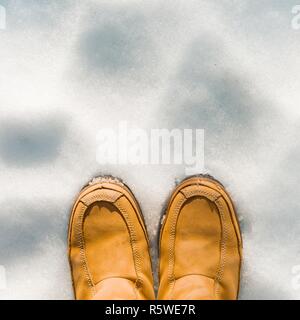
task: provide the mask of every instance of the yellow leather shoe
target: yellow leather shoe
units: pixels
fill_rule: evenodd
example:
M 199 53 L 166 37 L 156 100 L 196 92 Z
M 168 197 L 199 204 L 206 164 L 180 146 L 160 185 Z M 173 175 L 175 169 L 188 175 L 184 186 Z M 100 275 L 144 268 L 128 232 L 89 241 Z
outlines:
M 136 200 L 131 192 L 125 185 L 115 178 L 101 177 L 93 180 L 90 185 L 82 190 L 73 208 L 69 228 L 69 254 L 75 298 L 81 300 L 117 300 L 154 299 L 153 281 L 147 234 L 140 209 Z
M 172 195 L 165 215 L 160 237 L 160 282 L 158 299 L 165 300 L 169 299 L 180 300 L 233 300 L 238 298 L 242 249 L 242 241 L 239 227 L 232 201 L 222 185 L 208 176 L 198 176 L 189 178 L 181 183 L 175 190 Z

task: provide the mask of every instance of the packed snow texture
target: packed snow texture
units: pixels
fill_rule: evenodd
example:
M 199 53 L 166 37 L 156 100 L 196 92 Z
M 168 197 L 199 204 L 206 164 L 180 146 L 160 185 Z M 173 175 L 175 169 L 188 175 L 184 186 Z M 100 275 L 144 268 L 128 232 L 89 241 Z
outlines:
M 0 4 L 6 8 L 7 28 L 0 31 L 0 203 L 0 261 L 2 276 L 5 269 L 6 286 L 0 286 L 0 299 L 73 299 L 67 255 L 67 228 L 70 211 L 77 192 L 93 177 L 102 174 L 111 174 L 124 180 L 134 192 L 142 208 L 152 243 L 152 254 L 157 264 L 157 238 L 160 217 L 168 197 L 176 182 L 185 177 L 185 167 L 180 165 L 113 165 L 101 166 L 96 162 L 97 132 L 104 127 L 117 128 L 119 121 L 127 121 L 132 128 L 194 128 L 205 129 L 205 171 L 223 182 L 233 197 L 241 223 L 244 242 L 244 259 L 240 299 L 300 299 L 300 291 L 293 271 L 300 263 L 299 181 L 300 177 L 300 75 L 300 31 L 292 28 L 294 0 L 252 0 L 209 0 L 96 1 L 46 0 L 0 0 Z

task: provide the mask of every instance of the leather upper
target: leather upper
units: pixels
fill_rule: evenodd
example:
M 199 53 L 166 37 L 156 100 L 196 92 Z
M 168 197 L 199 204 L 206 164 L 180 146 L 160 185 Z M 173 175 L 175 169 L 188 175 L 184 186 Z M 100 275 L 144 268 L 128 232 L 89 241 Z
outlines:
M 173 193 L 170 200 L 161 232 L 160 241 L 160 282 L 158 299 L 206 299 L 210 300 L 219 299 L 237 299 L 239 288 L 242 247 L 242 240 L 232 201 L 222 186 L 214 180 L 202 177 L 192 177 L 180 184 Z
M 111 299 L 133 300 L 138 299 L 154 299 L 153 281 L 147 234 L 140 210 L 136 200 L 128 188 L 124 185 L 102 182 L 85 188 L 79 196 L 73 208 L 69 229 L 69 256 L 76 299 L 98 299 L 102 300 Z

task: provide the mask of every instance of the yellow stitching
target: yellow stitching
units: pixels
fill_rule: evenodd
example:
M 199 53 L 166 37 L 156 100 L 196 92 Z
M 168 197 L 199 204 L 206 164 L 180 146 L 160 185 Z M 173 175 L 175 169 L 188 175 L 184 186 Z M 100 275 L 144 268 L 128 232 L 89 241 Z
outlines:
M 171 227 L 169 240 L 170 240 L 168 259 L 169 263 L 168 264 L 168 277 L 170 288 L 171 300 L 172 298 L 172 294 L 175 284 L 174 266 L 175 262 L 175 238 L 177 221 L 180 209 L 186 200 L 191 197 L 196 195 L 201 196 L 206 196 L 212 201 L 217 203 L 217 201 L 221 196 L 215 196 L 211 193 L 207 191 L 203 190 L 192 190 L 194 191 L 184 190 L 188 188 L 187 187 L 179 191 L 184 197 L 184 199 L 181 199 L 177 204 L 174 210 L 173 218 L 171 222 Z M 223 256 L 226 252 L 226 248 L 227 230 L 224 222 L 224 240 L 223 237 L 223 231 L 221 237 L 221 262 Z M 226 256 L 224 256 L 224 262 L 220 267 L 219 271 L 217 273 L 215 281 L 221 281 L 222 276 L 223 274 L 223 270 L 225 263 Z M 224 216 L 220 209 L 220 213 L 222 217 L 222 221 L 224 221 Z
M 87 206 L 89 206 L 97 201 L 105 201 L 114 202 L 118 200 L 122 195 L 122 194 L 118 192 L 118 196 L 114 197 L 112 195 L 105 191 L 96 190 L 91 193 L 95 193 L 92 195 L 88 194 L 81 199 L 81 202 L 85 204 Z
M 87 208 L 83 205 L 77 217 L 77 222 L 75 225 L 75 235 L 77 238 L 78 242 L 78 246 L 80 250 L 80 257 L 81 265 L 87 281 L 88 285 L 92 292 L 92 295 L 95 295 L 96 292 L 94 286 L 89 270 L 85 253 L 85 247 L 83 235 L 82 231 L 83 223 L 84 216 Z
M 169 260 L 168 267 L 168 277 L 170 289 L 171 301 L 172 299 L 172 294 L 175 284 L 174 266 L 175 262 L 175 239 L 177 220 L 180 209 L 183 203 L 187 200 L 183 194 L 184 198 L 179 201 L 176 206 L 174 210 L 174 213 L 173 218 L 171 222 L 171 227 L 169 239 L 170 241 L 169 247 L 168 262 Z
M 137 279 L 135 283 L 135 288 L 138 289 L 138 288 L 143 286 L 143 281 L 141 277 L 140 278 L 141 268 L 141 259 L 137 243 L 137 239 L 134 227 L 129 216 L 127 212 L 120 204 L 116 203 L 115 204 L 116 206 L 124 216 L 127 223 L 130 235 L 130 241 L 135 261 L 135 268 L 137 276 Z
M 224 213 L 224 209 L 218 198 L 217 202 L 216 200 L 215 202 L 219 210 L 220 215 L 222 223 L 221 247 L 220 260 L 220 265 L 216 275 L 215 281 L 216 281 L 215 291 L 215 295 L 219 295 L 220 293 L 220 285 L 222 278 L 224 274 L 224 271 L 227 260 L 226 253 L 226 244 L 228 237 L 227 222 L 226 224 Z

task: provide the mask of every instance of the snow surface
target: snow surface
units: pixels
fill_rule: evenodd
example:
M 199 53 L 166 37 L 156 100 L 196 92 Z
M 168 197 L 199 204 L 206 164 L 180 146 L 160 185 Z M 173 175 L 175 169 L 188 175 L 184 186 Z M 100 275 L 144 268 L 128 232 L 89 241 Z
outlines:
M 184 166 L 101 166 L 96 162 L 97 132 L 104 127 L 117 128 L 119 121 L 126 120 L 132 127 L 147 128 L 205 128 L 205 161 L 206 171 L 222 181 L 231 193 L 238 209 L 244 240 L 244 261 L 240 299 L 299 299 L 300 291 L 292 284 L 296 277 L 291 270 L 300 263 L 299 179 L 300 175 L 300 89 L 300 32 L 291 28 L 293 0 L 266 0 L 180 1 L 176 0 L 128 1 L 0 0 L 7 10 L 7 30 L 0 30 L 0 173 L 0 264 L 6 271 L 7 289 L 0 289 L 0 299 L 73 299 L 66 251 L 67 225 L 74 198 L 83 185 L 95 175 L 110 174 L 120 177 L 131 187 L 142 207 L 152 242 L 154 258 L 160 216 L 168 196 L 176 181 L 184 177 Z

